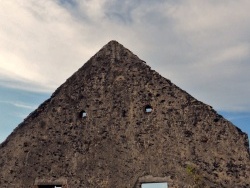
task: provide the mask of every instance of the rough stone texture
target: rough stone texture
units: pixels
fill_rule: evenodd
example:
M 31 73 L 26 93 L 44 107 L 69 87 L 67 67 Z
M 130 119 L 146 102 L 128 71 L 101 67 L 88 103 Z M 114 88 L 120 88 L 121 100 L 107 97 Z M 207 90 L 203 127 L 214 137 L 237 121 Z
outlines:
M 39 183 L 50 185 L 62 182 L 68 184 L 63 187 L 74 188 L 78 187 L 91 188 L 105 187 L 120 188 L 129 188 L 140 187 L 139 185 L 144 179 L 148 182 L 163 179 L 168 182 L 169 188 L 180 187 L 224 187 L 228 188 L 245 187 L 250 187 L 250 173 L 249 148 L 247 135 L 217 113 L 209 106 L 197 100 L 157 73 L 131 52 L 115 41 L 111 41 L 106 45 L 63 84 L 56 90 L 54 94 L 37 109 L 26 118 L 0 146 L 0 184 L 2 188 L 21 188 L 38 187 Z M 152 112 L 146 113 L 145 108 L 148 104 L 153 108 Z M 87 112 L 87 117 L 81 118 L 81 112 Z

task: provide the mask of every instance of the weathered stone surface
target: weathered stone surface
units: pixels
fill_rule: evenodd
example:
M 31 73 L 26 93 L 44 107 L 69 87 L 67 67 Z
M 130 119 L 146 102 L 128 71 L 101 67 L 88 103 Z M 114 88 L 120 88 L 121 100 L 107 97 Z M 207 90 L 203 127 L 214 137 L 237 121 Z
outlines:
M 39 183 L 43 185 L 48 185 L 62 183 L 71 188 L 81 187 L 88 188 L 108 187 L 117 188 L 137 188 L 142 181 L 167 181 L 170 187 L 186 187 L 190 186 L 203 187 L 250 187 L 250 175 L 249 148 L 247 135 L 218 114 L 209 106 L 197 100 L 154 71 L 135 55 L 114 40 L 105 46 L 54 92 L 51 98 L 46 101 L 36 110 L 26 118 L 0 146 L 0 187 L 19 188 L 38 187 Z M 152 112 L 145 112 L 145 106 L 152 107 Z M 87 117 L 81 117 L 83 112 L 87 113 Z

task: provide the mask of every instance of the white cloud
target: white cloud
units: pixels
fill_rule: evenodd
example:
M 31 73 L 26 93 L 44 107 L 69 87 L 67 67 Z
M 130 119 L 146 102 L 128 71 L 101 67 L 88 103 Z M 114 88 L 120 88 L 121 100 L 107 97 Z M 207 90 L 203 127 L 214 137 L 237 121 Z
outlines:
M 106 43 L 114 38 L 123 44 L 147 62 L 150 66 L 199 99 L 213 105 L 216 109 L 233 110 L 250 110 L 249 87 L 250 77 L 248 71 L 250 67 L 249 63 L 250 53 L 249 35 L 250 29 L 249 16 L 250 1 L 244 0 L 201 1 L 197 0 L 164 1 L 160 0 L 152 1 L 145 1 L 131 0 L 127 1 L 109 0 L 66 0 L 48 1 L 44 0 L 38 1 L 13 0 L 0 2 L 0 84 L 5 86 L 22 88 L 27 90 L 46 91 L 52 92 Z
M 247 24 L 247 18 L 249 15 L 248 10 L 250 3 L 248 0 L 243 0 L 235 1 L 231 0 L 213 1 L 208 1 L 191 0 L 187 1 L 182 1 L 182 3 L 177 3 L 171 6 L 168 13 L 167 11 L 166 14 L 176 20 L 177 25 L 179 29 L 188 32 L 198 32 L 196 31 L 211 32 L 218 31 L 226 29 L 230 29 L 237 26 L 244 27 L 242 24 Z M 239 29 L 238 27 L 233 29 Z
M 1 39 L 0 54 L 1 52 L 0 61 L 0 72 L 13 79 L 19 81 L 40 83 L 44 89 L 50 90 L 56 86 L 60 82 L 68 76 L 69 76 L 78 68 L 82 60 L 79 58 L 90 57 L 93 52 L 83 43 L 86 36 L 81 34 L 85 32 L 83 27 L 73 19 L 67 10 L 61 7 L 52 1 L 4 1 L 1 4 L 0 18 L 5 18 L 0 20 L 1 29 L 0 33 Z M 57 75 L 57 80 L 55 80 L 53 75 Z
M 94 20 L 98 22 L 99 20 L 104 18 L 104 6 L 107 1 L 108 0 L 99 0 L 83 1 L 79 0 L 78 2 L 80 10 L 86 14 L 92 21 Z

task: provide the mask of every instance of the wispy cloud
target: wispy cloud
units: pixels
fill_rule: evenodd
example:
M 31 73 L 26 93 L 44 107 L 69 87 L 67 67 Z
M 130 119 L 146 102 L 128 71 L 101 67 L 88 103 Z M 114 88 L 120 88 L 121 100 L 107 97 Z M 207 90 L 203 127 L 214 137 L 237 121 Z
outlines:
M 126 1 L 110 0 L 62 0 L 52 1 L 38 0 L 23 1 L 13 0 L 1 2 L 0 7 L 0 64 L 0 85 L 21 88 L 26 90 L 47 91 L 51 92 L 62 83 L 97 51 L 101 47 L 110 40 L 116 39 L 148 62 L 150 66 L 199 99 L 212 105 L 217 109 L 231 110 L 236 111 L 243 110 L 250 110 L 249 88 L 250 78 L 249 72 L 250 68 L 249 60 L 250 56 L 250 24 L 248 20 L 250 16 L 250 0 L 238 0 L 205 1 L 193 0 L 188 1 L 180 0 L 176 1 L 172 0 L 168 1 L 159 0 L 153 1 L 130 0 Z
M 10 104 L 11 105 L 19 108 L 23 108 L 31 110 L 33 110 L 37 108 L 37 106 L 33 105 L 25 104 L 20 102 L 8 101 L 0 101 L 0 103 Z

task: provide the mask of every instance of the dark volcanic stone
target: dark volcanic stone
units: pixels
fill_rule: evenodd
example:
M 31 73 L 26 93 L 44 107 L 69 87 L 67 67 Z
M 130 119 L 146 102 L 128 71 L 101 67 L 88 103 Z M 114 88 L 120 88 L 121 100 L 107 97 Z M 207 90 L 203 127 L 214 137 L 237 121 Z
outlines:
M 88 188 L 108 187 L 113 188 L 138 188 L 142 182 L 168 182 L 169 188 L 178 187 L 250 187 L 250 177 L 249 148 L 247 135 L 218 114 L 209 106 L 197 100 L 154 71 L 135 55 L 114 40 L 106 45 L 63 84 L 55 92 L 50 99 L 46 101 L 36 110 L 28 116 L 0 146 L 0 187 L 21 188 L 27 188 L 45 185 L 64 185 L 71 188 L 83 187 Z M 146 113 L 145 109 L 153 111 Z

